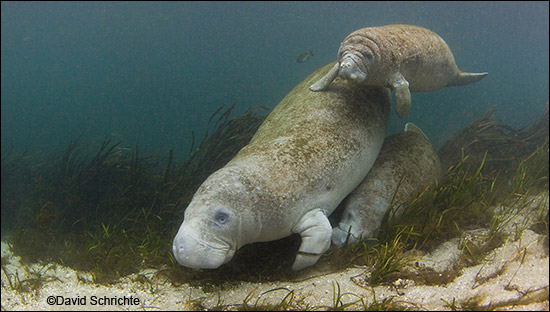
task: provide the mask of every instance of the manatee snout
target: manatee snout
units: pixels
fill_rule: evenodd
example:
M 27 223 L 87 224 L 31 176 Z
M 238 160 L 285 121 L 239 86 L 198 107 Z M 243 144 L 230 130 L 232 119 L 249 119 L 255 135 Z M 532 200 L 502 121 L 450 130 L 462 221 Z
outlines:
M 216 269 L 231 259 L 232 254 L 228 245 L 221 241 L 212 242 L 208 242 L 198 237 L 196 231 L 192 228 L 182 226 L 179 230 L 173 241 L 172 251 L 175 259 L 180 265 L 191 268 Z
M 338 227 L 335 227 L 333 230 L 331 240 L 332 240 L 332 244 L 337 245 L 335 246 L 341 245 L 347 242 L 348 235 L 350 238 L 353 237 L 348 234 L 350 233 L 343 230 Z
M 360 65 L 360 60 L 358 60 L 352 56 L 347 56 L 340 62 L 339 73 L 340 78 L 354 81 L 359 83 L 365 80 L 367 76 L 366 70 L 363 70 Z
M 360 231 L 361 227 L 356 221 L 359 217 L 355 211 L 347 211 L 342 218 L 342 219 L 337 227 L 333 228 L 332 237 L 331 236 L 332 244 L 338 246 L 347 243 L 352 243 L 356 241 L 361 239 L 362 232 Z

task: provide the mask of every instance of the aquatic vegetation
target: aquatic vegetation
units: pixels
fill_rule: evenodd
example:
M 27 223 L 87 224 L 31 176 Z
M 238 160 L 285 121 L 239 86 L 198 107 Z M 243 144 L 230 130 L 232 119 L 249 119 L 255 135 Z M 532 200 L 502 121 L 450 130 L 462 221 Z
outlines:
M 309 306 L 304 307 L 302 303 L 297 301 L 294 295 L 294 291 L 288 289 L 284 287 L 279 287 L 263 292 L 258 296 L 253 304 L 250 304 L 253 295 L 258 288 L 253 289 L 245 298 L 243 301 L 243 303 L 236 306 L 237 310 L 242 311 L 284 311 L 301 307 L 300 310 L 311 310 Z M 267 304 L 265 298 L 263 298 L 264 295 L 279 291 L 286 291 L 286 294 L 281 300 L 278 304 Z M 260 303 L 261 298 L 262 302 Z
M 213 295 L 225 288 L 237 287 L 241 281 L 269 281 L 294 280 L 295 274 L 289 270 L 300 242 L 298 235 L 272 242 L 250 244 L 237 251 L 234 260 L 219 270 L 193 270 L 177 266 L 171 254 L 171 241 L 187 205 L 196 189 L 209 174 L 223 165 L 250 139 L 265 116 L 249 110 L 240 116 L 231 117 L 232 105 L 227 111 L 218 110 L 212 116 L 200 144 L 191 148 L 188 158 L 182 162 L 175 161 L 173 149 L 163 158 L 156 155 L 141 155 L 137 147 L 127 148 L 107 138 L 97 143 L 80 144 L 75 139 L 62 154 L 40 162 L 32 156 L 6 156 L 2 158 L 2 183 L 2 209 L 3 215 L 9 211 L 13 220 L 11 240 L 16 253 L 25 261 L 45 260 L 92 272 L 94 282 L 108 283 L 147 266 L 159 269 L 153 277 L 138 277 L 150 293 L 157 293 L 159 276 L 175 285 L 186 284 L 199 287 Z M 490 137 L 486 132 L 508 136 L 494 129 L 510 129 L 487 118 L 488 114 L 478 121 L 468 128 L 478 135 L 469 145 L 459 149 L 457 142 L 446 144 L 458 148 L 441 150 L 442 158 L 446 157 L 449 165 L 443 181 L 427 188 L 405 207 L 403 215 L 398 218 L 386 218 L 378 238 L 332 249 L 320 259 L 319 265 L 333 271 L 360 264 L 369 269 L 351 280 L 360 286 L 370 288 L 375 285 L 390 284 L 400 278 L 410 278 L 422 284 L 443 283 L 453 276 L 412 276 L 403 270 L 413 259 L 407 252 L 414 249 L 429 251 L 443 241 L 460 236 L 467 231 L 482 227 L 489 229 L 479 239 L 462 241 L 460 247 L 462 252 L 459 265 L 465 266 L 483 262 L 488 251 L 502 243 L 512 223 L 518 236 L 526 227 L 548 235 L 548 134 L 540 135 L 539 126 L 545 127 L 544 118 L 518 132 L 525 140 L 516 141 L 519 147 L 510 147 L 518 155 L 497 160 L 501 145 L 489 143 L 481 148 L 480 144 Z M 189 299 L 188 305 L 195 310 L 346 310 L 415 309 L 408 303 L 396 301 L 391 297 L 381 300 L 343 291 L 338 283 L 333 283 L 333 302 L 326 306 L 313 305 L 292 289 L 278 287 L 259 293 L 252 291 L 237 305 L 224 305 L 221 301 L 213 308 L 207 308 L 200 299 Z M 31 291 L 46 281 L 40 279 L 24 281 L 4 270 L 12 290 Z M 475 300 L 470 302 L 448 302 L 451 309 L 477 306 Z M 527 212 L 536 214 L 535 223 L 524 222 L 518 217 Z M 275 293 L 281 295 L 279 302 L 266 301 L 266 297 Z M 458 160 L 450 160 L 445 151 L 459 155 Z M 464 143 L 464 135 L 457 139 Z
M 320 261 L 329 261 L 338 269 L 352 264 L 367 266 L 366 272 L 354 280 L 361 285 L 374 285 L 390 282 L 400 277 L 415 278 L 425 283 L 440 283 L 453 278 L 453 274 L 437 274 L 438 279 L 426 272 L 426 276 L 411 277 L 401 271 L 411 261 L 406 252 L 414 249 L 430 251 L 441 243 L 452 238 L 462 237 L 465 231 L 488 227 L 488 232 L 474 240 L 465 239 L 461 243 L 462 254 L 459 265 L 473 265 L 481 262 L 489 251 L 501 244 L 508 234 L 505 229 L 521 215 L 532 209 L 537 215 L 536 222 L 532 224 L 515 224 L 517 237 L 526 228 L 539 228 L 540 232 L 548 234 L 548 199 L 539 200 L 530 196 L 548 189 L 548 105 L 543 116 L 532 125 L 518 131 L 492 121 L 490 111 L 453 138 L 440 150 L 441 158 L 450 163 L 449 156 L 443 153 L 452 153 L 451 147 L 466 144 L 466 148 L 454 149 L 460 153 L 459 160 L 449 165 L 443 181 L 438 185 L 432 185 L 416 196 L 405 208 L 402 216 L 395 218 L 386 217 L 379 236 L 365 242 L 347 245 L 331 251 Z M 496 159 L 494 155 L 505 154 L 507 150 L 489 140 L 496 138 L 498 143 L 504 141 L 514 157 L 507 159 L 503 168 L 504 158 Z M 536 209 L 528 208 L 536 204 Z M 501 132 L 503 128 L 510 132 Z
M 481 171 L 483 164 L 479 167 L 473 176 L 468 175 L 469 168 L 465 166 L 465 156 L 462 161 L 448 171 L 442 184 L 438 187 L 432 186 L 417 196 L 406 208 L 402 216 L 396 220 L 391 220 L 386 224 L 391 228 L 386 228 L 383 234 L 392 236 L 400 230 L 405 236 L 409 248 L 429 249 L 439 242 L 455 237 L 459 234 L 461 229 L 479 227 L 490 219 L 490 213 L 487 209 L 494 199 L 493 181 L 484 180 Z
M 1 267 L 4 274 L 9 284 L 11 290 L 14 290 L 21 293 L 28 293 L 32 292 L 36 294 L 37 291 L 46 283 L 54 281 L 59 279 L 56 277 L 45 277 L 44 272 L 53 268 L 55 266 L 47 263 L 38 269 L 33 269 L 26 267 L 23 275 L 26 277 L 20 277 L 18 272 L 16 269 L 13 273 L 7 269 L 8 261 L 6 258 L 2 257 L 2 263 Z
M 7 155 L 2 158 L 2 213 L 14 214 L 7 228 L 11 228 L 15 252 L 22 257 L 23 262 L 42 260 L 52 261 L 86 271 L 92 271 L 96 282 L 106 282 L 139 270 L 142 266 L 163 267 L 176 266 L 171 255 L 171 240 L 183 215 L 183 211 L 196 189 L 206 177 L 229 161 L 240 148 L 248 142 L 265 117 L 259 113 L 261 108 L 250 109 L 240 116 L 231 117 L 234 104 L 224 111 L 222 106 L 211 117 L 203 139 L 196 149 L 192 146 L 189 157 L 179 165 L 174 163 L 173 150 L 170 150 L 166 164 L 162 165 L 158 155 L 140 155 L 138 147 L 128 148 L 107 138 L 98 143 L 79 144 L 75 139 L 61 155 L 54 155 L 44 161 L 22 155 L 18 156 Z M 210 135 L 209 129 L 214 119 L 213 130 Z
M 258 113 L 261 111 L 267 111 L 266 107 L 258 107 L 245 111 L 242 115 L 230 117 L 235 104 L 232 104 L 227 110 L 220 115 L 214 125 L 215 129 L 214 133 L 208 134 L 213 118 L 222 110 L 223 106 L 217 109 L 211 116 L 208 122 L 203 138 L 195 150 L 195 137 L 193 132 L 193 141 L 191 145 L 189 158 L 185 160 L 182 164 L 175 169 L 177 176 L 181 179 L 193 180 L 198 184 L 202 183 L 206 177 L 229 161 L 240 149 L 248 143 L 256 131 L 267 115 Z
M 191 302 L 196 310 L 229 311 L 340 311 L 359 310 L 370 311 L 393 310 L 407 310 L 413 305 L 398 301 L 391 297 L 378 301 L 374 292 L 370 298 L 349 292 L 342 292 L 339 282 L 332 281 L 332 305 L 319 305 L 311 304 L 311 297 L 302 295 L 296 295 L 296 291 L 283 287 L 279 287 L 267 290 L 257 295 L 258 287 L 255 288 L 247 294 L 240 304 L 224 304 L 220 302 L 213 307 L 207 308 L 195 300 Z M 280 300 L 266 298 L 266 295 L 278 292 L 282 292 L 282 296 Z
M 448 172 L 440 185 L 433 185 L 427 188 L 405 207 L 402 216 L 393 218 L 386 216 L 379 236 L 370 240 L 342 246 L 328 255 L 335 263 L 340 263 L 338 259 L 347 259 L 347 266 L 345 261 L 341 264 L 344 268 L 352 263 L 356 265 L 362 265 L 367 268 L 365 272 L 359 276 L 353 278 L 354 282 L 363 287 L 373 286 L 381 284 L 390 284 L 399 278 L 413 278 L 420 279 L 426 283 L 436 282 L 431 276 L 415 277 L 403 273 L 403 269 L 415 259 L 406 252 L 415 249 L 429 251 L 444 241 L 460 235 L 464 229 L 477 227 L 490 222 L 491 216 L 487 203 L 493 200 L 495 194 L 491 190 L 491 183 L 483 178 L 480 166 L 473 176 L 468 175 L 469 170 L 465 165 L 466 156 Z M 439 279 L 452 277 L 439 275 Z
M 541 116 L 533 123 L 525 127 L 519 129 L 515 129 L 509 126 L 496 121 L 493 114 L 495 106 L 491 107 L 485 114 L 449 139 L 439 150 L 441 160 L 442 168 L 446 169 L 460 161 L 463 154 L 469 156 L 467 163 L 472 168 L 478 168 L 487 150 L 487 154 L 483 170 L 483 174 L 494 174 L 498 171 L 515 166 L 517 160 L 531 153 L 544 143 L 548 139 L 549 127 L 549 107 L 547 103 Z

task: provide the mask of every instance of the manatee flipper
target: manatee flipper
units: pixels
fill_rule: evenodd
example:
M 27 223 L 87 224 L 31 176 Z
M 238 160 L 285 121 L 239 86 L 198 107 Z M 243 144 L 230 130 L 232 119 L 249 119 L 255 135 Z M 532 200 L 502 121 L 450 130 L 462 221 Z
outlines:
M 479 73 L 470 73 L 459 71 L 458 75 L 446 85 L 449 86 L 460 86 L 470 84 L 478 81 L 486 77 L 488 74 L 487 72 Z
M 409 116 L 411 107 L 411 97 L 409 87 L 409 83 L 399 71 L 390 77 L 388 85 L 389 85 L 390 89 L 394 91 L 395 101 L 395 106 L 397 114 L 401 117 L 405 117 Z
M 425 139 L 429 141 L 428 137 L 425 134 L 420 128 L 411 122 L 409 122 L 405 124 L 405 126 L 404 131 L 406 132 L 410 131 L 411 132 L 415 132 L 422 135 Z
M 325 90 L 336 77 L 337 77 L 339 68 L 339 64 L 337 61 L 336 63 L 327 74 L 320 79 L 315 83 L 310 86 L 310 90 L 315 91 L 320 91 Z
M 302 240 L 299 250 L 291 270 L 297 271 L 309 266 L 314 265 L 325 251 L 329 249 L 331 240 L 332 230 L 330 223 L 326 215 L 320 210 L 320 209 L 316 209 L 308 212 L 303 216 L 293 230 L 294 233 L 300 233 Z

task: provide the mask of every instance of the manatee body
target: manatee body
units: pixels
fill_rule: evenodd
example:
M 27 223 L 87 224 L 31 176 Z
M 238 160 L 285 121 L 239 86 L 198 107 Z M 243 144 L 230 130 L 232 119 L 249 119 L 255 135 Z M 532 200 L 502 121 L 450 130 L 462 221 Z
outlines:
M 409 25 L 386 25 L 388 26 L 363 28 L 349 34 L 340 45 L 337 57 L 338 63 L 322 78 L 311 86 L 311 90 L 318 91 L 325 90 L 336 76 L 359 83 L 370 85 L 387 87 L 394 91 L 396 111 L 401 118 L 409 115 L 411 102 L 410 92 L 420 92 L 433 91 L 448 86 L 466 85 L 480 80 L 485 77 L 488 73 L 467 73 L 460 71 L 455 63 L 454 57 L 450 49 L 443 39 L 435 33 L 425 28 Z
M 391 206 L 392 212 L 398 215 L 402 212 L 401 208 L 423 189 L 430 184 L 440 180 L 442 175 L 439 157 L 437 152 L 420 129 L 409 122 L 405 127 L 405 131 L 394 134 L 386 138 L 377 160 L 364 180 L 342 203 L 344 211 L 339 225 L 333 229 L 332 243 L 336 245 L 344 244 L 347 238 L 350 243 L 358 240 L 376 237 L 384 216 Z
M 332 229 L 327 217 L 338 205 L 365 177 L 379 153 L 389 120 L 390 104 L 390 92 L 385 88 L 353 88 L 348 81 L 337 79 L 329 92 L 313 93 L 307 87 L 329 71 L 331 64 L 316 71 L 298 85 L 275 107 L 247 145 L 225 166 L 208 177 L 194 195 L 185 213 L 183 222 L 173 241 L 173 254 L 179 264 L 193 268 L 216 268 L 230 260 L 237 249 L 248 243 L 276 240 L 298 232 L 302 236 L 302 242 L 292 269 L 298 270 L 314 264 L 330 246 Z

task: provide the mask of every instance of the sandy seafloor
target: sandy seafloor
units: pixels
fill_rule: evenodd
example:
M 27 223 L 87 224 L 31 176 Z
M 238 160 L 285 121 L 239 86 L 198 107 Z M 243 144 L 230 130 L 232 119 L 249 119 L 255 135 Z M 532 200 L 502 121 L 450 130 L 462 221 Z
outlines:
M 93 284 L 90 274 L 59 265 L 39 263 L 28 265 L 21 265 L 17 256 L 12 254 L 7 243 L 2 242 L 2 257 L 10 263 L 4 266 L 1 274 L 2 286 L 1 302 L 2 310 L 167 310 L 234 309 L 248 297 L 247 304 L 251 307 L 255 304 L 290 304 L 289 308 L 325 310 L 335 309 L 334 291 L 340 287 L 341 300 L 337 306 L 355 302 L 344 309 L 349 310 L 361 310 L 366 305 L 388 301 L 395 308 L 421 310 L 440 310 L 465 309 L 474 306 L 500 310 L 549 310 L 549 272 L 548 237 L 526 229 L 518 236 L 517 229 L 529 224 L 535 210 L 542 200 L 548 213 L 548 192 L 532 197 L 532 208 L 517 216 L 507 225 L 508 238 L 504 243 L 490 252 L 480 264 L 459 269 L 457 276 L 445 285 L 424 285 L 412 279 L 399 279 L 391 285 L 365 286 L 363 278 L 368 268 L 355 267 L 334 273 L 320 273 L 324 268 L 315 267 L 298 272 L 295 281 L 255 283 L 244 282 L 207 291 L 187 284 L 175 286 L 155 276 L 155 269 L 143 270 L 137 274 L 130 275 L 108 286 Z M 411 254 L 415 259 L 406 270 L 413 274 L 423 270 L 438 274 L 446 274 L 453 270 L 459 258 L 461 242 L 480 239 L 489 232 L 486 228 L 465 232 L 463 237 L 444 242 L 432 252 Z M 12 289 L 16 275 L 20 281 L 36 276 L 37 272 L 46 282 L 37 291 L 21 292 Z M 136 281 L 137 275 L 143 275 L 151 279 L 151 284 Z M 52 305 L 49 300 L 58 301 Z M 36 272 L 31 276 L 26 272 Z

